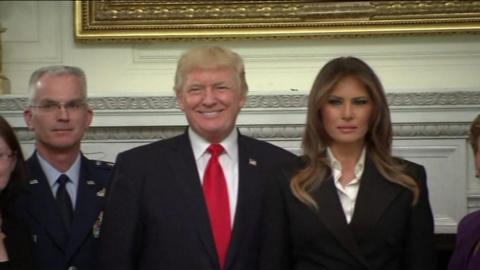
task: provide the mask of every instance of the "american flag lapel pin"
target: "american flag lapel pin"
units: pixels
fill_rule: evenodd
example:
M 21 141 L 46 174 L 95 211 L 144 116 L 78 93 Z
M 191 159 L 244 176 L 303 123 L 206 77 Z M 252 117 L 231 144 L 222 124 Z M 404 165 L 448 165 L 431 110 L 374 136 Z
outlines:
M 257 166 L 257 161 L 251 158 L 249 158 L 249 164 L 253 166 Z

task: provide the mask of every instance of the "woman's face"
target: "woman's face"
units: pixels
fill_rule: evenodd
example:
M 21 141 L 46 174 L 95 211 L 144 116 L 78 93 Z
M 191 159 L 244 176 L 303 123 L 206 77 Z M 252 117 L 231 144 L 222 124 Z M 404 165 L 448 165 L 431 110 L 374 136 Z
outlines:
M 4 189 L 8 183 L 10 176 L 13 171 L 15 167 L 16 161 L 15 154 L 14 156 L 10 148 L 5 141 L 3 137 L 0 137 L 0 190 Z
M 363 84 L 354 77 L 349 76 L 342 79 L 328 95 L 326 104 L 322 107 L 321 112 L 325 130 L 332 140 L 331 148 L 348 146 L 359 147 L 363 146 L 368 129 L 373 106 L 371 98 L 367 90 Z

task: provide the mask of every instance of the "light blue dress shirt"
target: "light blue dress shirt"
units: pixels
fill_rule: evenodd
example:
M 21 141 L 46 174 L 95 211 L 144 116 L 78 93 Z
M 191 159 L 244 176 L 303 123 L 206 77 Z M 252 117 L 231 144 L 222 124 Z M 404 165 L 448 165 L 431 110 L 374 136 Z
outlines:
M 56 193 L 58 189 L 59 185 L 56 181 L 61 174 L 65 174 L 69 177 L 70 181 L 66 185 L 67 192 L 69 193 L 72 203 L 73 208 L 75 209 L 77 193 L 81 164 L 81 157 L 80 152 L 75 161 L 69 169 L 65 172 L 61 172 L 56 169 L 47 161 L 37 152 L 36 154 L 39 161 L 41 167 L 48 181 L 49 185 L 54 197 L 55 197 Z

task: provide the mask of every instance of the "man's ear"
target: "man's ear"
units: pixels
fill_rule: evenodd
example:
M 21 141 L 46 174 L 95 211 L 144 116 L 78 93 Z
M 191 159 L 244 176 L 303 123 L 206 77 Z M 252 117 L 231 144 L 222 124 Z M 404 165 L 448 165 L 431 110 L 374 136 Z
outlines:
M 247 98 L 246 94 L 242 94 L 240 102 L 240 107 L 243 108 L 246 103 Z
M 23 113 L 25 124 L 26 122 L 27 127 L 31 130 L 35 129 L 34 128 L 32 119 L 33 117 L 33 113 L 30 107 L 26 109 L 25 109 Z
M 86 125 L 87 128 L 90 127 L 91 124 L 93 120 L 93 110 L 90 108 L 87 109 Z
M 177 104 L 178 104 L 180 109 L 183 111 L 184 111 L 184 107 L 183 94 L 181 91 L 177 91 L 176 94 L 176 98 Z

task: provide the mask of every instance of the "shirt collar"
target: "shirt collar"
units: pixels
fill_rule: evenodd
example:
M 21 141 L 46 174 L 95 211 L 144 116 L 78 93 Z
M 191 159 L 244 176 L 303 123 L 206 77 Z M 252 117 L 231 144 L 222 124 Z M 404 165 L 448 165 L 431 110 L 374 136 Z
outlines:
M 68 170 L 64 172 L 61 172 L 56 169 L 46 160 L 37 152 L 36 154 L 39 161 L 41 167 L 45 175 L 50 186 L 51 187 L 56 184 L 56 182 L 58 178 L 61 174 L 66 174 L 72 182 L 73 184 L 77 185 L 79 177 L 81 160 L 81 157 L 80 152 L 74 162 Z
M 192 128 L 188 128 L 188 134 L 192 147 L 194 154 L 195 160 L 197 160 L 203 156 L 207 150 L 211 143 L 206 140 L 195 132 Z M 238 132 L 235 127 L 230 134 L 222 141 L 220 143 L 224 149 L 226 154 L 231 158 L 238 155 L 238 148 L 237 144 Z
M 338 181 L 341 175 L 342 167 L 341 168 L 341 163 L 336 159 L 331 150 L 330 147 L 327 147 L 327 155 L 334 178 L 335 181 Z M 366 148 L 365 146 L 362 150 L 360 157 L 355 166 L 355 180 L 351 182 L 353 184 L 358 182 L 364 170 L 366 153 Z

